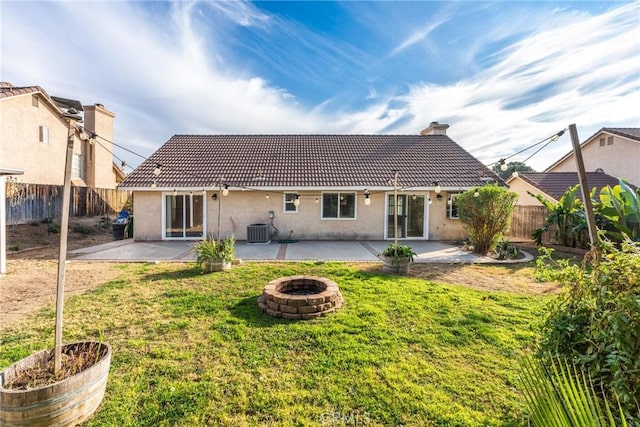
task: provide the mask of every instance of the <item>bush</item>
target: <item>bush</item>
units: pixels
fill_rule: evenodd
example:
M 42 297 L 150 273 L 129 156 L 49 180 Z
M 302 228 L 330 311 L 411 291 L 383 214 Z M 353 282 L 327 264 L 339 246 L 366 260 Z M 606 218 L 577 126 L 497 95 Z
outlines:
M 512 259 L 517 259 L 521 258 L 522 254 L 521 249 L 517 246 L 506 240 L 501 240 L 496 246 L 494 250 L 495 255 L 498 260 Z
M 564 286 L 563 292 L 551 305 L 543 323 L 539 358 L 546 359 L 548 354 L 556 354 L 587 370 L 595 384 L 602 387 L 607 397 L 617 396 L 627 416 L 635 422 L 640 422 L 638 417 L 640 389 L 640 243 L 627 240 L 618 249 L 610 242 L 602 243 L 602 257 L 600 261 L 596 256 L 592 263 L 572 264 L 567 260 L 554 261 L 551 257 L 552 249 L 543 249 L 543 254 L 537 261 L 536 275 L 540 279 L 556 281 Z
M 52 223 L 53 224 L 49 224 L 48 228 L 48 232 L 54 234 L 56 234 L 60 232 L 60 226 Z
M 497 185 L 487 185 L 477 189 L 471 189 L 457 196 L 456 201 L 458 209 L 458 215 L 461 220 L 474 248 L 474 252 L 485 255 L 493 249 L 501 237 L 508 230 L 515 201 L 518 196 L 504 188 Z

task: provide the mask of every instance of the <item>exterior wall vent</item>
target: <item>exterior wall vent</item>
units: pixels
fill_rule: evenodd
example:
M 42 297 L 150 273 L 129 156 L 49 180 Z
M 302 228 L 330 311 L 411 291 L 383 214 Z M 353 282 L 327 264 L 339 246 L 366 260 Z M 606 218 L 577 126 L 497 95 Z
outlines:
M 247 227 L 247 244 L 270 244 L 269 229 L 269 224 L 252 224 Z

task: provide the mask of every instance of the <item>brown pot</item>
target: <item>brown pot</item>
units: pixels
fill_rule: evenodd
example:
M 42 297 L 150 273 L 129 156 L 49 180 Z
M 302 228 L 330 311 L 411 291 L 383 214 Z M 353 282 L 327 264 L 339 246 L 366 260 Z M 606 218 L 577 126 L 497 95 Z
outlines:
M 26 390 L 16 390 L 3 388 L 5 384 L 23 370 L 45 363 L 49 360 L 51 351 L 43 350 L 17 362 L 0 372 L 0 426 L 30 426 L 34 427 L 43 426 L 74 426 L 90 418 L 99 406 L 104 396 L 110 366 L 112 350 L 108 343 L 81 342 L 64 345 L 62 351 L 78 344 L 91 344 L 105 346 L 107 350 L 95 364 L 84 370 L 61 381 L 42 387 Z

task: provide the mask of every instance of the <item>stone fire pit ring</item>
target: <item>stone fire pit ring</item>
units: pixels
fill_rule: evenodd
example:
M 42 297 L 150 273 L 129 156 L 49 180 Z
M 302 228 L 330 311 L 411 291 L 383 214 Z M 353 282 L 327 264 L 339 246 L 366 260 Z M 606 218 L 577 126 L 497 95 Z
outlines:
M 295 320 L 300 319 L 311 319 L 325 315 L 339 309 L 343 304 L 343 298 L 336 283 L 330 279 L 314 276 L 296 275 L 298 276 L 283 277 L 270 281 L 265 287 L 262 294 L 258 299 L 258 307 L 266 314 L 273 317 Z

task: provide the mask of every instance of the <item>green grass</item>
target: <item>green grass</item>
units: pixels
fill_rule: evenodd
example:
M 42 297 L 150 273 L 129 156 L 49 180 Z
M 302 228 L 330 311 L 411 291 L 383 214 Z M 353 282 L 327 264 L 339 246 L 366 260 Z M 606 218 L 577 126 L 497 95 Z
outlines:
M 442 286 L 425 280 L 383 275 L 372 267 L 333 263 L 324 264 L 244 264 L 228 272 L 203 275 L 192 264 L 124 265 L 122 277 L 86 294 L 68 299 L 65 310 L 65 342 L 101 337 L 113 346 L 113 358 L 105 401 L 88 426 L 193 426 L 198 425 L 259 426 L 368 425 L 377 426 L 459 426 L 526 425 L 523 397 L 515 389 L 519 358 L 535 336 L 530 327 L 539 316 L 547 297 L 534 297 L 505 293 L 477 291 L 458 286 Z M 338 313 L 311 321 L 288 321 L 265 316 L 256 308 L 256 299 L 269 279 L 296 274 L 316 274 L 337 281 L 346 303 Z M 54 312 L 51 308 L 39 312 L 18 330 L 0 336 L 0 366 L 6 366 L 37 350 L 52 347 Z

